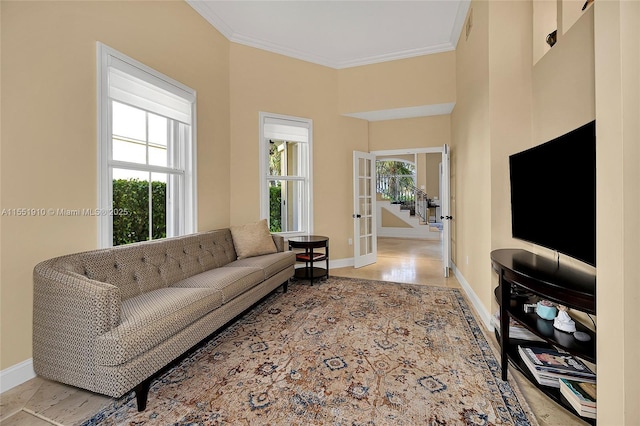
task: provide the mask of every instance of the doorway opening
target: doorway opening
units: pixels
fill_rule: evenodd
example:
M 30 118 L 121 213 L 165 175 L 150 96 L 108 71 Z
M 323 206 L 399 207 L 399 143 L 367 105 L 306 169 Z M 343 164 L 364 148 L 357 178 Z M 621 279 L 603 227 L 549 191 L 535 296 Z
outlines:
M 357 268 L 375 263 L 378 237 L 411 238 L 425 240 L 437 240 L 441 245 L 443 276 L 449 277 L 450 259 L 450 222 L 452 218 L 449 214 L 449 150 L 447 144 L 440 147 L 385 151 L 374 151 L 370 153 L 354 152 L 354 236 L 359 237 L 364 219 L 375 226 L 367 226 L 366 238 L 373 242 L 372 249 L 366 251 L 366 257 L 354 248 L 354 266 Z

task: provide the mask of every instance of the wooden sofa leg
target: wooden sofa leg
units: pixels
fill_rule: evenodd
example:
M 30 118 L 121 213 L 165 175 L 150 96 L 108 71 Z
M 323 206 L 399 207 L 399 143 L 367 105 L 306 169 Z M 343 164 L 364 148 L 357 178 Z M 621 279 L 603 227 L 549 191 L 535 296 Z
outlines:
M 148 394 L 150 387 L 151 382 L 151 378 L 149 378 L 137 385 L 134 389 L 136 396 L 137 406 L 138 412 L 142 412 L 146 409 Z

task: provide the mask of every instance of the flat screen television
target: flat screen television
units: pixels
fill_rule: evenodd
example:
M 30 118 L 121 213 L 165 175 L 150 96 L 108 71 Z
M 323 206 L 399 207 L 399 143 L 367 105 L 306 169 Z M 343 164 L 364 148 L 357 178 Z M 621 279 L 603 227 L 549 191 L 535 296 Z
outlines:
M 542 144 L 509 156 L 511 200 L 512 236 L 556 251 L 596 267 L 596 171 L 595 120 L 566 134 Z

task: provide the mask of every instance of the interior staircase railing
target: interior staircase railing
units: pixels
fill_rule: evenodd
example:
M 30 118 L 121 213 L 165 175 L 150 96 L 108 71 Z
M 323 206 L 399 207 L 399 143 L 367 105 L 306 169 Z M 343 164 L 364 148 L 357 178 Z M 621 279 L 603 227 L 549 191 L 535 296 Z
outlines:
M 383 198 L 389 200 L 394 204 L 400 204 L 401 209 L 408 209 L 412 215 L 419 217 L 422 222 L 428 222 L 428 197 L 426 192 L 414 186 L 414 175 L 377 175 L 376 180 L 376 184 L 377 192 L 381 194 Z

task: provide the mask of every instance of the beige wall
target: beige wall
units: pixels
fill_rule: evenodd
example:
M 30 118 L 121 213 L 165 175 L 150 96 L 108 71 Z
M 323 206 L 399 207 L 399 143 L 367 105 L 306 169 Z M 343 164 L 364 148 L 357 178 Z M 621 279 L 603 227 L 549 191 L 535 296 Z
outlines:
M 380 209 L 381 215 L 380 221 L 382 227 L 408 228 L 411 228 L 412 226 L 384 208 Z
M 431 147 L 441 147 L 446 143 L 450 143 L 450 136 L 451 128 L 450 115 L 440 115 L 436 116 L 392 120 L 369 122 L 369 150 L 374 151 L 392 149 L 408 148 L 409 149 Z
M 563 134 L 595 119 L 594 50 L 593 8 L 589 8 L 579 20 L 560 38 L 555 46 L 535 64 L 533 75 L 533 143 L 536 145 Z
M 558 9 L 556 0 L 533 0 L 533 27 L 532 31 L 533 39 L 533 50 L 532 54 L 534 63 L 544 56 L 551 48 L 546 41 L 547 36 L 553 31 L 558 29 Z M 562 37 L 561 33 L 558 37 Z
M 598 425 L 635 425 L 640 417 L 640 392 L 637 385 L 640 381 L 640 368 L 637 363 L 640 358 L 640 312 L 638 308 L 640 300 L 640 214 L 640 115 L 640 31 L 638 25 L 640 21 L 640 3 L 632 1 L 599 1 L 594 3 L 595 37 L 595 107 L 597 142 L 597 284 L 598 338 L 597 350 L 598 366 Z
M 339 90 L 338 111 L 342 113 L 349 113 L 382 110 L 454 102 L 456 94 L 456 88 L 454 79 L 456 54 L 452 52 L 448 52 L 339 70 L 338 75 Z
M 489 294 L 491 287 L 489 274 L 490 266 L 489 255 L 491 247 L 491 165 L 489 83 L 489 7 L 491 3 L 483 1 L 473 1 L 470 7 L 473 11 L 473 26 L 468 38 L 460 37 L 456 51 L 456 74 L 457 94 L 456 105 L 451 116 L 451 209 L 453 218 L 452 225 L 452 261 L 488 310 L 492 302 Z
M 195 89 L 198 97 L 198 173 L 199 229 L 227 226 L 229 222 L 229 185 L 228 42 L 190 7 L 184 2 L 3 2 L 1 6 L 2 97 L 1 162 L 1 208 L 95 208 L 97 203 L 96 80 L 96 42 L 100 41 Z M 1 290 L 1 329 L 0 370 L 31 358 L 32 290 L 32 270 L 36 263 L 58 255 L 97 248 L 97 219 L 90 217 L 2 217 L 0 280 Z
M 429 198 L 433 199 L 435 197 L 440 198 L 440 165 L 442 162 L 442 154 L 431 154 L 421 154 L 425 159 L 425 181 L 426 179 L 425 189 Z
M 230 67 L 231 85 L 231 170 L 231 222 L 234 224 L 257 220 L 260 214 L 259 197 L 259 164 L 258 159 L 259 127 L 258 115 L 260 111 L 309 118 L 313 120 L 313 175 L 314 233 L 329 236 L 331 245 L 331 257 L 337 259 L 353 257 L 352 246 L 348 246 L 348 239 L 353 237 L 352 163 L 354 150 L 368 151 L 368 127 L 366 121 L 337 115 L 338 86 L 338 71 L 333 69 L 237 44 L 231 43 Z
M 532 146 L 532 91 L 537 91 L 532 86 L 532 69 L 531 60 L 533 27 L 531 18 L 532 10 L 531 2 L 490 2 L 489 38 L 490 110 L 491 158 L 491 248 L 518 247 L 523 244 L 511 237 L 511 213 L 508 156 Z M 489 272 L 495 285 L 497 276 L 493 272 Z

